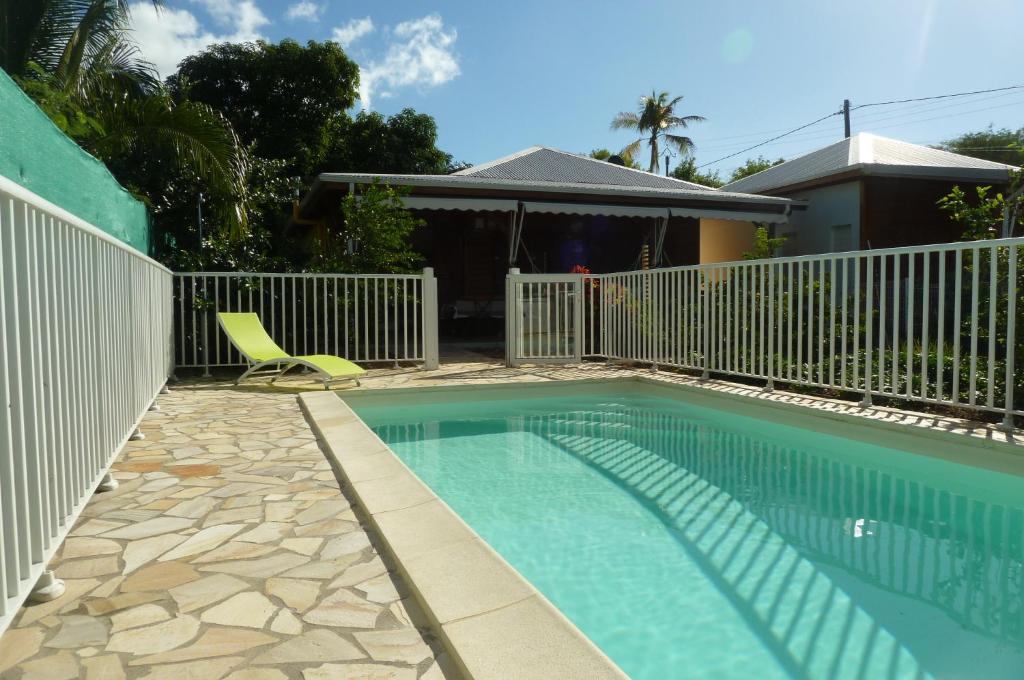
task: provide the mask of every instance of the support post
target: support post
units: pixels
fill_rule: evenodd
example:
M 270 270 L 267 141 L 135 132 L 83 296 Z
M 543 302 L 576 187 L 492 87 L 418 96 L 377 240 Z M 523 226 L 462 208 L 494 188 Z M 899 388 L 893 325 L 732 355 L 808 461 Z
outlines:
M 96 491 L 101 493 L 112 491 L 118 488 L 119 484 L 117 480 L 113 478 L 111 474 L 107 472 L 98 485 Z
M 439 366 L 438 319 L 437 283 L 432 267 L 425 267 L 422 274 L 423 292 L 422 310 L 423 314 L 423 326 L 424 368 L 428 370 L 436 370 Z
M 46 570 L 40 576 L 28 597 L 29 602 L 34 603 L 40 603 L 49 602 L 55 600 L 63 595 L 66 589 L 64 581 L 56 577 L 54 571 L 50 570 Z
M 506 277 L 505 294 L 505 358 L 507 368 L 516 366 L 515 358 L 519 332 L 518 325 L 521 321 L 521 315 L 515 293 L 515 283 L 512 277 L 521 273 L 518 267 L 511 267 Z
M 844 99 L 842 112 L 844 116 L 844 126 L 845 138 L 851 137 L 850 105 L 850 99 Z

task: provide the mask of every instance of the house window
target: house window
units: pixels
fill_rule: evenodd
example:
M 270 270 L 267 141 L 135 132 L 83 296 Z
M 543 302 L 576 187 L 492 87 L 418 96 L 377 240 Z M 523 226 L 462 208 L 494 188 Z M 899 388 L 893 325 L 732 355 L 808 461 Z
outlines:
M 851 224 L 833 225 L 830 230 L 830 252 L 843 252 L 855 250 L 855 246 L 853 242 L 853 233 Z

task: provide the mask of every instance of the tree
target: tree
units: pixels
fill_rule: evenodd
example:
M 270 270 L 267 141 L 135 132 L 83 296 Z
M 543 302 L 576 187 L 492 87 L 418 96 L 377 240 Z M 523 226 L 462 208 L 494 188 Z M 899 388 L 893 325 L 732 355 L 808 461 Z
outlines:
M 630 154 L 615 154 L 606 148 L 601 148 L 592 150 L 589 155 L 590 157 L 598 160 L 607 161 L 614 155 L 618 155 L 622 160 L 625 166 L 637 170 L 641 169 L 639 165 Z
M 0 0 L 0 60 L 21 86 L 66 134 L 114 169 L 114 175 L 130 189 L 138 187 L 122 170 L 130 166 L 122 161 L 136 155 L 162 157 L 173 170 L 193 173 L 206 184 L 233 198 L 221 216 L 224 223 L 238 231 L 245 227 L 245 179 L 247 158 L 228 122 L 211 108 L 199 103 L 174 101 L 162 87 L 151 65 L 143 61 L 129 37 L 129 4 L 121 0 L 55 0 L 31 2 Z M 144 194 L 139 197 L 151 203 L 154 197 Z
M 758 224 L 755 230 L 753 247 L 751 251 L 741 253 L 744 260 L 750 260 L 767 259 L 773 257 L 778 248 L 782 247 L 787 239 L 785 236 L 779 237 L 771 237 L 768 228 L 762 224 Z
M 1024 126 L 1015 131 L 1007 128 L 995 130 L 990 126 L 985 130 L 965 133 L 959 136 L 941 142 L 936 148 L 972 157 L 1019 166 L 1024 166 Z
M 354 119 L 340 123 L 320 166 L 323 171 L 372 172 L 407 174 L 443 174 L 453 171 L 452 156 L 436 148 L 437 124 L 431 116 L 407 108 L 387 118 L 376 112 L 360 112 Z
M 670 173 L 671 176 L 677 179 L 695 183 L 714 188 L 722 187 L 724 183 L 721 179 L 718 171 L 701 172 L 697 169 L 695 158 L 690 156 L 675 167 Z
M 667 92 L 656 93 L 652 92 L 651 96 L 641 96 L 638 112 L 621 112 L 613 118 L 610 129 L 617 130 L 622 129 L 636 131 L 641 136 L 625 147 L 621 153 L 634 157 L 638 154 L 645 140 L 651 151 L 649 172 L 658 172 L 660 168 L 659 160 L 661 141 L 684 156 L 692 154 L 694 147 L 693 141 L 688 137 L 670 133 L 670 130 L 687 128 L 691 123 L 705 121 L 704 117 L 695 115 L 677 116 L 674 110 L 683 99 L 682 95 L 671 99 Z
M 426 223 L 404 207 L 401 198 L 407 191 L 376 182 L 371 185 L 364 186 L 361 192 L 347 195 L 342 201 L 343 224 L 339 232 L 327 235 L 311 265 L 314 270 L 353 273 L 411 273 L 423 258 L 409 246 L 412 231 Z
M 308 177 L 318 171 L 333 139 L 342 133 L 349 120 L 346 110 L 355 104 L 359 79 L 358 66 L 350 60 L 337 43 L 309 41 L 304 47 L 291 39 L 275 44 L 266 42 L 217 44 L 184 59 L 177 73 L 168 79 L 170 89 L 178 99 L 202 103 L 223 112 L 244 142 L 253 145 L 254 153 L 260 157 L 287 161 L 284 172 Z
M 747 176 L 752 175 L 785 162 L 784 158 L 779 158 L 775 161 L 771 161 L 759 155 L 756 159 L 752 159 L 748 158 L 744 165 L 737 168 L 732 172 L 729 182 L 734 182 Z

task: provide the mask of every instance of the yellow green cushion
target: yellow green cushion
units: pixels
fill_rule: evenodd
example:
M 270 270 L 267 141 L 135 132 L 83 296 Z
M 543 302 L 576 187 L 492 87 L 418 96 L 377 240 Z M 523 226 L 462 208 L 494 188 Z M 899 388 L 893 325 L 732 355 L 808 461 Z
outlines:
M 347 376 L 359 375 L 365 373 L 365 370 L 350 361 L 343 358 L 332 355 L 308 355 L 306 356 L 299 356 L 294 358 L 306 361 L 312 364 L 332 378 Z
M 279 358 L 288 358 L 291 356 L 280 348 L 266 332 L 259 319 L 258 315 L 254 313 L 238 313 L 218 312 L 217 317 L 223 329 L 235 346 L 252 361 L 261 362 Z

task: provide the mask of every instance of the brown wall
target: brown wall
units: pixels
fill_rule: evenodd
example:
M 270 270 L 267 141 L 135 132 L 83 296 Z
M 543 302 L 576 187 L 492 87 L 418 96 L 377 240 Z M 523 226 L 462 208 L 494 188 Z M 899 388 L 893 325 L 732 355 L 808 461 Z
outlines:
M 951 191 L 958 183 L 969 195 L 973 195 L 977 184 L 968 183 L 887 177 L 868 177 L 863 180 L 860 239 L 862 248 L 880 248 L 951 242 L 961 239 L 962 227 L 952 221 L 947 213 L 939 209 L 936 202 Z

